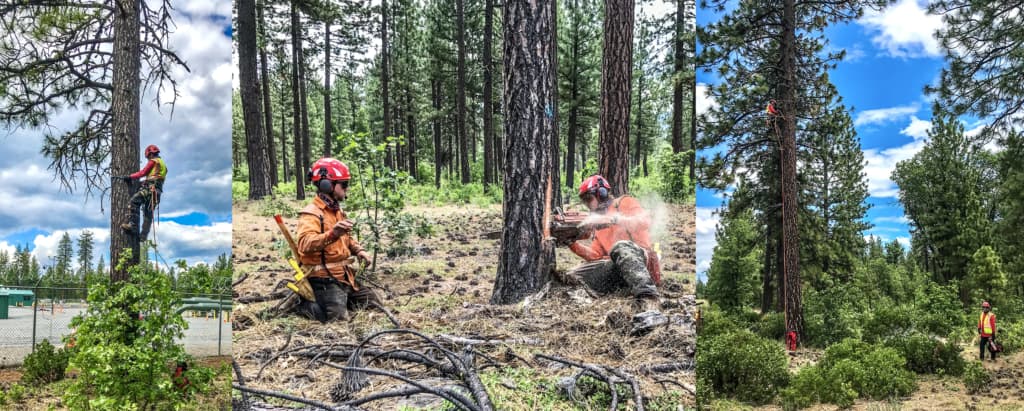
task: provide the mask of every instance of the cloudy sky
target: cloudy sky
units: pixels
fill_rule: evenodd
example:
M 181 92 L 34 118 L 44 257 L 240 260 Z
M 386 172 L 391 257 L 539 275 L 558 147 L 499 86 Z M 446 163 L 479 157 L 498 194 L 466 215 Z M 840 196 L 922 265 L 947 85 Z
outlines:
M 170 37 L 170 46 L 189 66 L 191 74 L 179 68 L 175 74 L 181 93 L 172 115 L 165 106 L 161 113 L 152 102 L 153 95 L 143 95 L 141 114 L 141 145 L 158 144 L 168 167 L 168 177 L 160 210 L 160 222 L 155 228 L 161 256 L 169 262 L 183 258 L 191 264 L 204 261 L 211 262 L 219 255 L 231 251 L 231 38 L 231 1 L 173 0 L 175 31 Z M 83 230 L 92 231 L 97 239 L 96 250 L 109 263 L 109 204 L 101 211 L 100 197 L 61 191 L 48 166 L 49 160 L 40 154 L 43 130 L 22 128 L 18 129 L 0 129 L 0 177 L 0 248 L 12 251 L 17 244 L 29 246 L 42 265 L 49 265 L 60 237 L 67 231 L 75 241 Z M 82 116 L 76 111 L 66 111 L 55 117 L 53 124 L 59 128 L 71 127 Z M 145 159 L 139 158 L 140 169 Z
M 933 34 L 942 24 L 941 17 L 926 13 L 927 1 L 900 0 L 881 12 L 867 12 L 864 17 L 853 23 L 829 28 L 825 33 L 833 48 L 847 50 L 847 59 L 829 74 L 848 107 L 853 107 L 852 117 L 864 152 L 871 206 L 866 218 L 875 226 L 864 235 L 874 235 L 888 241 L 896 239 L 909 246 L 908 222 L 898 201 L 898 188 L 889 178 L 897 162 L 910 158 L 923 147 L 930 126 L 931 110 L 930 98 L 923 93 L 924 86 L 937 83 L 940 70 L 945 65 L 939 45 Z M 713 212 L 722 205 L 722 198 L 709 190 L 698 189 L 697 206 L 698 275 L 702 278 L 709 266 L 715 242 L 714 233 L 719 218 Z M 698 110 L 705 110 L 714 104 L 703 93 L 703 88 L 698 86 Z M 967 134 L 980 131 L 981 124 L 970 118 L 963 118 Z M 698 84 L 714 84 L 718 79 L 712 74 L 698 72 Z M 718 18 L 706 10 L 699 10 L 698 23 L 703 25 Z

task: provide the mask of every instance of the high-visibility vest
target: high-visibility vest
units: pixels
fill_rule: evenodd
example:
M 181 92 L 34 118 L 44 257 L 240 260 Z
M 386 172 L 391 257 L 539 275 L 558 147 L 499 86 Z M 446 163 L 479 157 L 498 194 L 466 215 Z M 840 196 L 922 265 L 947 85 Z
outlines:
M 163 159 L 159 157 L 152 159 L 155 163 L 154 167 L 151 168 L 147 176 L 147 181 L 161 180 L 165 178 L 167 174 L 167 168 L 165 163 Z
M 994 319 L 994 314 L 986 313 L 983 312 L 979 319 L 979 327 L 982 328 L 982 334 L 989 335 L 993 335 L 993 330 L 992 319 Z

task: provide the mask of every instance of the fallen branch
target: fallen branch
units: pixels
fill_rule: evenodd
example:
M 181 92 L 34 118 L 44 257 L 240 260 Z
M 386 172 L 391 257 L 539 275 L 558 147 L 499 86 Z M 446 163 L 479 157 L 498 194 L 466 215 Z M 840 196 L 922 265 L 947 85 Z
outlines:
M 591 364 L 581 363 L 559 357 L 542 354 L 535 354 L 535 357 L 579 368 L 585 371 L 578 374 L 572 380 L 573 387 L 568 388 L 574 390 L 575 381 L 584 374 L 589 374 L 602 380 L 608 384 L 611 397 L 611 402 L 609 410 L 613 411 L 617 410 L 618 404 L 618 394 L 615 385 L 621 383 L 629 383 L 634 395 L 635 406 L 637 410 L 642 411 L 643 409 L 642 395 L 639 391 L 639 386 L 632 377 L 622 378 L 628 375 L 616 369 L 610 367 Z
M 245 380 L 242 374 L 241 369 L 237 362 L 233 360 L 232 363 L 232 367 L 236 376 L 236 380 L 240 386 L 245 386 Z M 246 391 L 242 391 L 243 410 L 247 410 L 250 406 L 251 402 Z
M 375 301 L 371 301 L 370 304 L 378 309 L 385 314 L 392 324 L 397 328 L 401 328 L 400 324 L 396 317 L 385 307 L 381 304 Z
M 237 280 L 232 283 L 231 286 L 233 288 L 238 285 L 245 281 L 248 277 L 250 273 L 243 273 L 243 275 Z
M 436 337 L 440 340 L 455 344 L 462 346 L 469 345 L 469 346 L 480 345 L 503 345 L 508 344 L 531 345 L 542 345 L 544 342 L 538 339 L 528 338 L 496 339 L 477 339 L 461 337 L 444 334 L 440 334 Z
M 289 290 L 283 290 L 285 291 L 280 291 L 267 295 L 255 295 L 240 297 L 236 299 L 237 302 L 243 304 L 247 304 L 270 301 L 279 299 L 287 297 L 292 292 Z
M 237 390 L 254 394 L 282 399 L 332 411 L 356 411 L 360 409 L 346 405 L 335 406 L 314 400 L 299 397 L 284 393 L 239 385 L 238 383 L 232 383 L 232 387 Z
M 345 371 L 362 373 L 385 376 L 402 381 L 419 389 L 425 392 L 442 398 L 453 404 L 469 411 L 487 411 L 490 409 L 484 409 L 479 407 L 467 398 L 453 391 L 441 388 L 434 389 L 409 378 L 395 373 L 371 368 L 343 366 L 322 361 L 319 363 Z
M 696 365 L 690 360 L 689 362 L 680 362 L 646 365 L 640 367 L 639 372 L 644 374 L 663 373 L 669 373 L 679 371 L 692 371 Z

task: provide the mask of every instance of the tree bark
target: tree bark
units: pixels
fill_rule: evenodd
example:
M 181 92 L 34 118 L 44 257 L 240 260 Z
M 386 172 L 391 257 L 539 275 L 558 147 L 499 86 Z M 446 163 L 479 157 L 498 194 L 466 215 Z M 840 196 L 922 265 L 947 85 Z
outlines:
M 599 144 L 600 154 L 599 169 L 604 178 L 611 184 L 613 195 L 618 196 L 629 192 L 628 182 L 629 160 L 629 134 L 630 112 L 634 7 L 634 0 L 605 0 L 603 63 L 601 86 L 602 103 L 600 111 L 600 139 Z
M 782 120 L 781 124 L 782 202 L 782 245 L 783 251 L 782 270 L 785 281 L 785 303 L 787 331 L 795 331 L 802 340 L 803 334 L 803 322 L 801 302 L 801 284 L 799 268 L 799 236 L 797 214 L 796 146 L 795 141 L 796 124 L 794 111 L 796 95 L 796 67 L 795 0 L 784 0 L 783 5 L 782 34 L 781 48 L 783 81 L 780 86 Z
M 484 161 L 484 191 L 488 192 L 490 184 L 495 183 L 494 162 L 495 158 L 494 147 L 493 106 L 493 82 L 492 78 L 493 62 L 492 50 L 493 36 L 493 0 L 485 0 L 484 11 L 485 15 L 483 47 L 483 105 Z
M 277 162 L 276 149 L 274 146 L 274 134 L 272 102 L 270 88 L 268 60 L 266 49 L 266 44 L 268 40 L 265 27 L 266 23 L 263 13 L 264 3 L 260 0 L 257 5 L 257 21 L 263 45 L 259 47 L 260 69 L 260 79 L 262 87 L 263 107 L 267 144 L 267 150 L 269 154 L 271 183 L 272 186 L 276 186 L 280 182 L 277 170 Z
M 381 79 L 382 110 L 383 128 L 381 136 L 385 138 L 391 135 L 391 124 L 390 119 L 391 111 L 389 93 L 389 54 L 388 31 L 388 5 L 387 0 L 381 0 L 381 69 L 380 73 Z M 391 163 L 390 152 L 388 149 L 386 163 Z
M 548 233 L 546 221 L 557 182 L 552 181 L 550 151 L 536 148 L 550 147 L 554 124 L 553 120 L 547 113 L 547 107 L 553 99 L 552 78 L 555 74 L 551 64 L 550 49 L 554 44 L 553 18 L 550 0 L 506 0 L 503 5 L 504 89 L 503 93 L 505 148 L 503 219 L 504 225 L 498 269 L 491 302 L 495 304 L 512 304 L 540 289 L 550 279 L 554 258 L 553 242 L 544 239 Z
M 561 207 L 563 203 L 561 193 L 561 180 L 559 166 L 560 166 L 559 155 L 560 150 L 559 131 L 558 92 L 558 47 L 557 4 L 557 0 L 551 0 L 552 28 L 552 44 L 550 48 L 551 68 L 553 75 L 551 76 L 552 88 L 552 93 L 549 105 L 553 125 L 552 132 L 551 154 L 552 176 L 552 207 Z
M 761 313 L 764 314 L 772 310 L 773 306 L 772 269 L 772 259 L 771 257 L 773 252 L 772 241 L 773 237 L 772 226 L 769 222 L 767 225 L 766 223 L 764 260 L 762 270 L 762 288 Z
M 674 45 L 672 86 L 673 88 L 671 138 L 671 144 L 673 153 L 678 153 L 687 149 L 684 145 L 683 132 L 683 77 L 685 52 L 683 38 L 685 26 L 684 21 L 685 16 L 684 11 L 685 0 L 676 0 L 675 32 Z
M 298 67 L 301 117 L 302 154 L 303 168 L 308 167 L 312 165 L 311 154 L 309 124 L 308 99 L 307 85 L 308 81 L 306 74 L 305 59 L 305 52 L 303 47 L 302 32 L 300 25 L 298 44 L 299 53 L 297 59 Z
M 435 114 L 432 120 L 434 151 L 435 173 L 435 188 L 440 189 L 440 183 L 443 166 L 443 144 L 441 138 L 441 120 L 440 116 L 441 104 L 441 84 L 439 79 L 434 78 L 431 82 L 432 100 L 432 106 Z
M 406 87 L 405 94 L 406 111 L 405 113 L 407 125 L 407 150 L 408 173 L 414 180 L 418 178 L 417 162 L 415 154 L 416 148 L 416 124 L 411 93 L 412 84 L 411 83 Z
M 255 0 L 237 0 L 237 26 L 239 83 L 246 142 L 249 188 L 249 200 L 261 199 L 271 194 L 270 163 L 267 147 L 267 138 L 263 128 L 265 119 L 260 110 L 262 91 L 257 77 L 256 60 L 257 55 L 256 14 Z
M 332 157 L 331 146 L 334 134 L 332 122 L 331 95 L 331 73 L 330 69 L 331 65 L 330 30 L 330 18 L 324 24 L 324 45 L 325 49 L 324 54 L 324 127 L 324 138 L 323 157 Z
M 462 184 L 468 184 L 471 180 L 466 127 L 466 76 L 465 23 L 465 0 L 456 0 L 457 60 L 457 93 L 456 102 L 457 117 L 456 124 L 459 149 L 459 155 L 461 179 Z
M 282 182 L 290 181 L 291 177 L 288 161 L 287 152 L 287 131 L 288 129 L 286 119 L 285 110 L 281 109 L 281 129 L 280 138 L 282 158 L 282 166 L 284 178 L 283 178 Z
M 140 69 L 141 62 L 140 29 L 140 0 L 119 0 L 115 8 L 114 27 L 112 94 L 111 101 L 111 121 L 112 135 L 110 168 L 112 175 L 127 175 L 137 171 L 140 152 Z M 121 229 L 121 224 L 130 222 L 131 210 L 130 198 L 136 185 L 119 182 L 112 183 L 111 196 L 111 226 L 110 230 L 111 282 L 128 281 L 128 267 L 139 263 L 139 244 L 138 231 L 128 233 Z M 126 249 L 129 254 L 126 265 L 118 266 Z M 134 223 L 138 229 L 139 221 Z
M 292 0 L 291 4 L 290 15 L 291 22 L 292 62 L 291 87 L 293 116 L 294 158 L 294 170 L 296 185 L 296 199 L 305 200 L 304 185 L 303 165 L 302 122 L 301 117 L 303 112 L 301 108 L 300 76 L 301 52 L 300 22 L 296 4 L 296 0 Z

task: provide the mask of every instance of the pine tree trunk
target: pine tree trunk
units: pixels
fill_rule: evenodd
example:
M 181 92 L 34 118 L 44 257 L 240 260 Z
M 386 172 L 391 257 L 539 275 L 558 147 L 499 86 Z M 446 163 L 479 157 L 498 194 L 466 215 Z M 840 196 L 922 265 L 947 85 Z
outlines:
M 385 138 L 391 135 L 391 111 L 389 93 L 389 83 L 390 79 L 389 66 L 388 20 L 388 5 L 387 0 L 382 0 L 381 3 L 381 49 L 380 53 L 381 57 L 381 68 L 380 72 L 381 80 L 382 111 L 383 127 L 381 137 Z M 386 163 L 390 163 L 390 150 L 387 155 Z
M 435 115 L 432 120 L 433 137 L 434 147 L 435 179 L 435 187 L 440 190 L 440 183 L 443 166 L 443 144 L 441 138 L 441 117 L 436 113 L 440 113 L 441 107 L 441 81 L 435 78 L 431 82 L 432 104 Z
M 291 85 L 292 102 L 294 150 L 294 170 L 296 186 L 296 199 L 305 200 L 303 166 L 302 122 L 301 117 L 303 112 L 301 108 L 300 76 L 301 54 L 300 22 L 295 0 L 291 4 L 290 16 L 291 22 L 292 62 Z
M 271 185 L 275 186 L 280 182 L 277 170 L 277 161 L 276 150 L 274 140 L 273 114 L 270 87 L 268 60 L 266 49 L 267 36 L 265 28 L 266 22 L 264 18 L 263 11 L 264 6 L 262 0 L 257 3 L 257 23 L 264 43 L 262 47 L 259 47 L 261 89 L 263 100 L 263 111 L 267 142 L 267 150 L 269 155 L 270 167 Z
M 459 147 L 459 154 L 461 181 L 464 184 L 468 184 L 471 180 L 468 146 L 466 127 L 466 78 L 465 15 L 465 0 L 456 0 L 456 17 L 457 21 L 456 25 L 457 55 L 457 90 L 456 105 L 457 117 L 456 121 L 457 135 Z
M 330 27 L 331 23 L 329 20 L 324 23 L 325 27 L 324 32 L 324 45 L 325 49 L 324 54 L 324 130 L 323 138 L 324 140 L 323 157 L 332 157 L 332 152 L 331 146 L 334 135 L 332 120 L 331 97 L 331 73 L 330 69 L 332 60 L 330 44 Z
M 299 47 L 298 64 L 300 99 L 301 118 L 302 152 L 303 168 L 308 167 L 312 165 L 311 156 L 308 103 L 307 82 L 304 51 L 302 43 L 302 36 L 298 41 Z M 300 37 L 302 32 L 300 30 Z
M 418 166 L 415 153 L 417 148 L 416 141 L 416 123 L 413 111 L 412 92 L 411 87 L 411 83 L 406 87 L 405 100 L 407 109 L 406 114 L 407 130 L 408 134 L 407 153 L 407 158 L 409 174 L 414 180 L 418 179 Z
M 772 226 L 769 222 L 767 225 L 766 223 L 764 260 L 762 270 L 762 288 L 761 311 L 762 314 L 768 313 L 773 308 L 772 304 L 773 298 L 772 277 L 772 261 L 771 257 L 773 252 L 772 241 L 773 237 Z
M 578 19 L 574 19 L 573 24 L 570 52 L 571 52 L 570 89 L 571 101 L 568 124 L 567 149 L 565 170 L 566 168 L 566 185 L 568 188 L 575 189 L 575 160 L 578 128 L 579 114 L 579 105 L 578 101 L 579 89 L 579 44 L 580 40 Z M 572 6 L 573 10 L 578 10 L 578 0 L 573 0 Z
M 549 104 L 553 125 L 552 132 L 551 156 L 552 172 L 552 207 L 561 207 L 563 203 L 561 192 L 560 162 L 559 157 L 560 148 L 559 133 L 558 88 L 558 79 L 557 75 L 558 71 L 558 47 L 557 34 L 558 30 L 557 21 L 557 0 L 551 0 L 552 14 L 552 45 L 550 48 L 551 56 L 552 86 L 552 93 L 551 100 Z
M 282 159 L 283 178 L 282 182 L 290 181 L 291 177 L 288 161 L 287 152 L 287 142 L 288 126 L 287 124 L 285 110 L 281 109 L 281 126 L 280 139 Z
M 494 168 L 495 155 L 494 150 L 493 103 L 493 81 L 492 77 L 493 63 L 492 49 L 493 37 L 493 0 L 485 0 L 484 11 L 485 15 L 484 20 L 483 58 L 483 107 L 484 161 L 484 191 L 489 193 L 489 185 L 495 183 Z
M 140 154 L 140 67 L 141 52 L 139 32 L 140 28 L 140 4 L 138 0 L 121 0 L 115 8 L 114 27 L 112 95 L 110 108 L 112 116 L 111 127 L 112 135 L 110 168 L 112 175 L 127 175 L 137 171 Z M 136 185 L 117 181 L 112 184 L 110 204 L 111 208 L 110 248 L 111 256 L 111 282 L 128 281 L 128 267 L 139 263 L 139 243 L 138 232 L 128 233 L 121 229 L 121 224 L 130 222 L 131 210 L 130 198 Z M 117 268 L 126 249 L 130 249 L 126 264 L 121 269 Z
M 684 60 L 685 52 L 683 38 L 685 28 L 684 21 L 684 0 L 676 0 L 675 32 L 674 45 L 672 86 L 673 90 L 672 108 L 671 143 L 673 153 L 678 153 L 686 149 L 684 145 L 683 132 L 683 84 Z
M 643 125 L 642 120 L 643 113 L 642 109 L 643 97 L 644 77 L 642 64 L 638 64 L 639 68 L 641 71 L 637 83 L 637 104 L 635 140 L 635 149 L 633 155 L 633 165 L 635 166 L 639 165 L 641 158 Z
M 254 200 L 270 195 L 272 186 L 270 178 L 270 160 L 267 151 L 268 141 L 263 129 L 265 119 L 260 110 L 262 92 L 257 76 L 256 60 L 257 56 L 256 19 L 255 0 L 237 0 L 237 38 L 239 83 L 246 142 L 246 149 L 249 180 L 249 199 Z
M 795 120 L 796 78 L 796 67 L 795 0 L 784 0 L 783 5 L 782 34 L 781 51 L 783 80 L 780 88 L 782 120 L 780 130 L 781 134 L 782 168 L 782 219 L 783 277 L 785 281 L 785 303 L 787 331 L 795 331 L 799 337 L 803 339 L 803 322 L 801 302 L 801 284 L 799 266 L 799 236 L 797 214 L 796 146 L 795 142 L 796 124 Z
M 632 62 L 634 7 L 634 0 L 605 0 L 603 60 L 601 87 L 601 97 L 599 147 L 600 153 L 599 168 L 600 172 L 612 187 L 613 195 L 618 196 L 629 192 L 628 180 L 629 162 L 629 135 Z
M 518 302 L 528 295 L 540 289 L 550 278 L 554 260 L 553 242 L 544 240 L 547 233 L 546 218 L 550 210 L 551 194 L 557 182 L 552 181 L 550 151 L 536 148 L 550 147 L 554 124 L 546 109 L 553 99 L 552 78 L 555 74 L 551 62 L 550 53 L 554 43 L 553 18 L 550 0 L 505 0 L 503 9 L 504 87 L 503 93 L 505 150 L 503 218 L 504 224 L 498 269 L 491 304 L 509 304 Z

